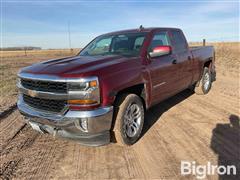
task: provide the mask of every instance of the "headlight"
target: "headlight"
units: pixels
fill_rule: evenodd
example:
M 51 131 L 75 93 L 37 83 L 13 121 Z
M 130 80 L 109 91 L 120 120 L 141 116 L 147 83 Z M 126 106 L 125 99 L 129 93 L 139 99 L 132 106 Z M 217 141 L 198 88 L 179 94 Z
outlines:
M 99 105 L 100 103 L 100 94 L 98 78 L 97 77 L 94 77 L 90 78 L 83 79 L 79 82 L 69 82 L 68 85 L 68 93 L 72 96 L 76 97 L 76 98 L 68 100 L 68 104 L 71 109 L 84 106 L 92 106 Z
M 72 82 L 69 84 L 68 85 L 68 90 L 71 91 L 85 91 L 89 89 L 90 88 L 96 88 L 98 85 L 98 81 L 96 80 L 91 80 L 93 81 L 81 82 Z

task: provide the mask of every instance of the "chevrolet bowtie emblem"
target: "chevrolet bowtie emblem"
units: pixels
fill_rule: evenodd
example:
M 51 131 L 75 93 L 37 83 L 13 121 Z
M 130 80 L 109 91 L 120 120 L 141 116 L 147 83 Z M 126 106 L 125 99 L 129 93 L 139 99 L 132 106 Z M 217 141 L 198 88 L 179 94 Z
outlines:
M 37 91 L 32 90 L 28 90 L 28 95 L 32 97 L 36 97 L 38 93 L 37 92 Z

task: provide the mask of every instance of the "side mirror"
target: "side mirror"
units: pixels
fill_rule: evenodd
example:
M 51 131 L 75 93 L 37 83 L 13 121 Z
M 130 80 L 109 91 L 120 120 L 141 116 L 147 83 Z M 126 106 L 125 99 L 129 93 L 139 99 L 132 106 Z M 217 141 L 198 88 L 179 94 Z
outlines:
M 153 50 L 152 52 L 149 52 L 149 56 L 153 58 L 154 57 L 156 57 L 170 54 L 172 50 L 171 46 L 156 46 Z

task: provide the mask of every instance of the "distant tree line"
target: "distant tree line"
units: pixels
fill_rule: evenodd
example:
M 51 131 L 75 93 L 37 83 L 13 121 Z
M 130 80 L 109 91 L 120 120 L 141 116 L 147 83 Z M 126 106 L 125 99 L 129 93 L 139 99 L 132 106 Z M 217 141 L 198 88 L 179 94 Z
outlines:
M 39 47 L 30 46 L 27 46 L 23 47 L 10 47 L 0 48 L 1 51 L 11 51 L 24 50 L 22 51 L 31 50 L 40 50 L 43 48 Z

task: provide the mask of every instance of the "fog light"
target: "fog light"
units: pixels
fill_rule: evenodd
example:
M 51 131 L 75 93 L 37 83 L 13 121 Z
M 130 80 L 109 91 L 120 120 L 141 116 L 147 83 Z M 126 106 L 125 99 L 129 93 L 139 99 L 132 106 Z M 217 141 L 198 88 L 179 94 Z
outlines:
M 88 119 L 86 118 L 82 118 L 76 121 L 75 122 L 75 126 L 79 129 L 85 132 L 88 132 Z

